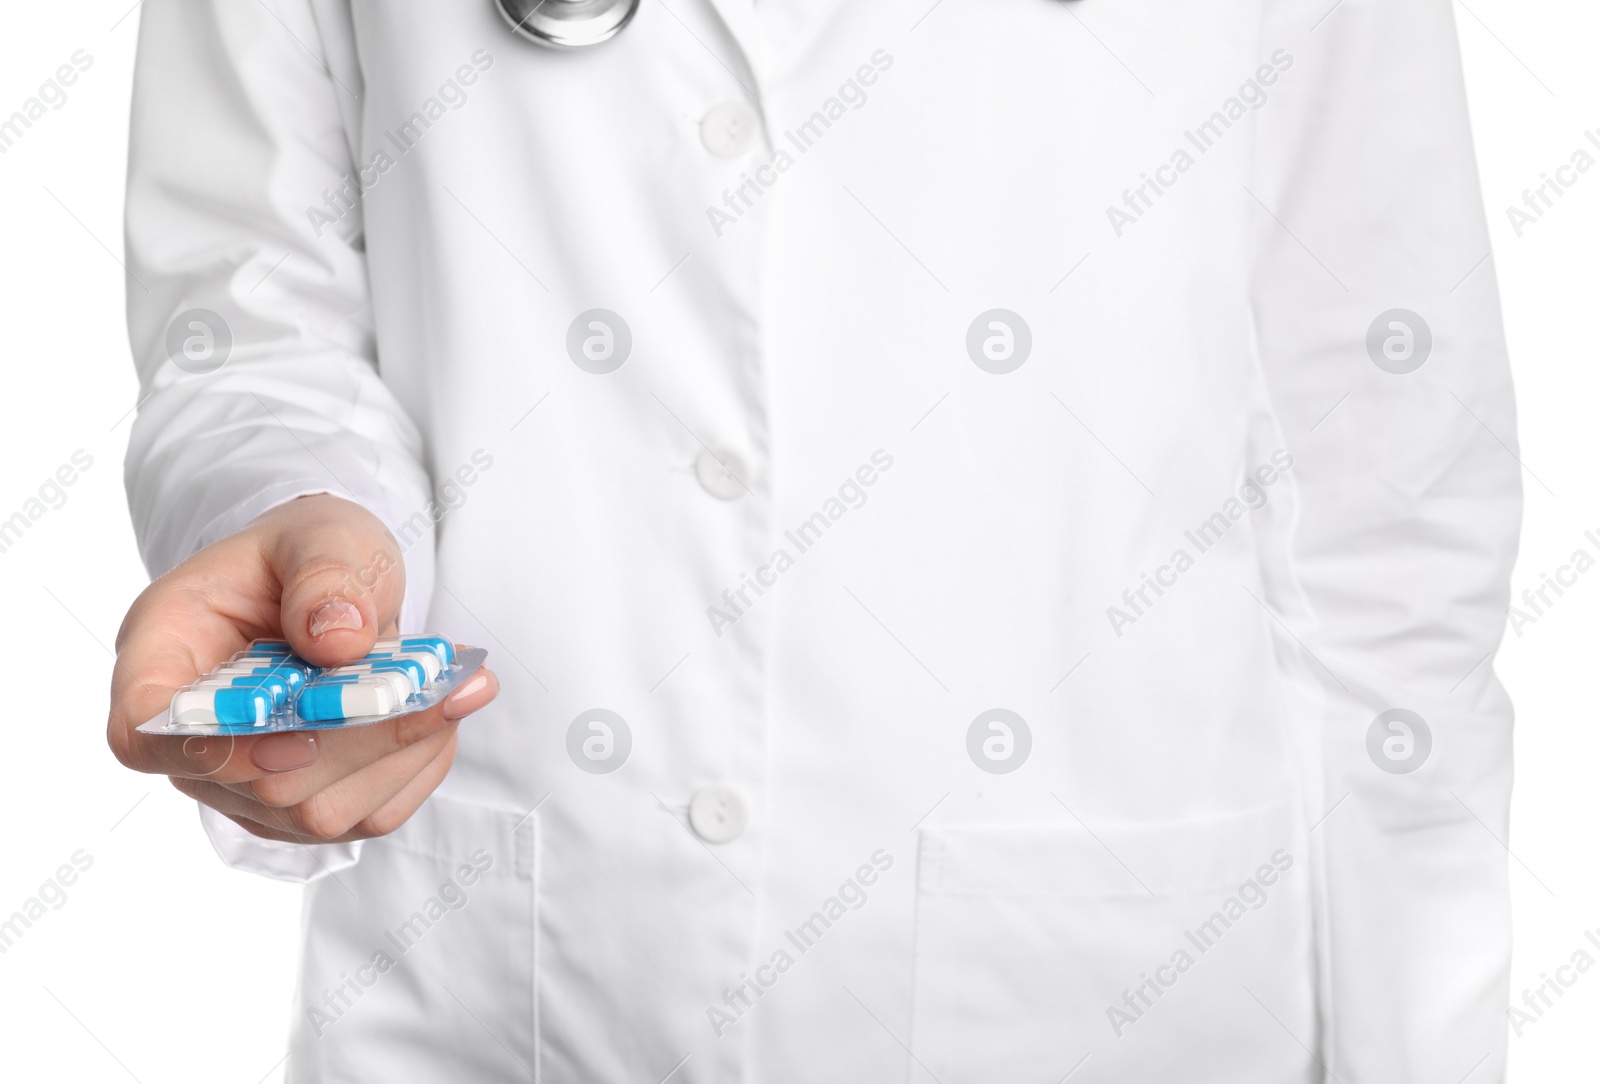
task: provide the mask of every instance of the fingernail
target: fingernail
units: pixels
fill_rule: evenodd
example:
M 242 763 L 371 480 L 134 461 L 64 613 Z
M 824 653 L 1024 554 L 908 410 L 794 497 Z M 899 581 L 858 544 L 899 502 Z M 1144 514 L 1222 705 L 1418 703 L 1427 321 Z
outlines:
M 469 679 L 452 692 L 442 705 L 443 716 L 447 719 L 460 719 L 482 705 L 467 706 L 467 702 L 479 695 L 488 688 L 489 678 L 486 673 L 480 672 Z
M 314 638 L 334 630 L 359 630 L 363 624 L 361 612 L 356 606 L 347 600 L 337 597 L 331 597 L 319 603 L 312 611 L 309 618 L 309 634 Z
M 273 772 L 285 772 L 309 766 L 319 760 L 320 754 L 314 735 L 298 733 L 286 733 L 263 737 L 253 746 L 252 759 L 261 770 Z

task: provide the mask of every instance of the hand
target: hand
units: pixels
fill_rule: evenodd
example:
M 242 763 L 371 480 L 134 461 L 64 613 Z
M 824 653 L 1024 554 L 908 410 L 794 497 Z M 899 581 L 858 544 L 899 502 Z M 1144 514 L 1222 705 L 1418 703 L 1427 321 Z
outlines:
M 240 531 L 200 551 L 149 586 L 132 605 L 119 632 L 107 741 L 120 762 L 135 770 L 169 776 L 176 789 L 215 809 L 255 835 L 285 842 L 338 842 L 388 834 L 403 824 L 442 781 L 454 760 L 458 720 L 494 700 L 499 681 L 483 668 L 439 705 L 398 719 L 347 730 L 208 737 L 140 734 L 135 728 L 159 714 L 174 693 L 258 637 L 284 637 L 306 661 L 323 667 L 351 662 L 370 651 L 380 631 L 393 632 L 404 591 L 404 567 L 398 543 L 380 521 L 357 504 L 328 495 L 313 495 L 273 508 Z

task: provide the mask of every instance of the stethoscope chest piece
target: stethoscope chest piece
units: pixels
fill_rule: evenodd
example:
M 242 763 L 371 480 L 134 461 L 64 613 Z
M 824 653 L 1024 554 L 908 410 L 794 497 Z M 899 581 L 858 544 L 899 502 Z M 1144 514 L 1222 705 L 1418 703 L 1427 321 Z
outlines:
M 497 7 L 512 29 L 521 36 L 542 45 L 557 48 L 578 48 L 599 44 L 612 38 L 624 28 L 637 10 L 639 0 L 496 0 Z

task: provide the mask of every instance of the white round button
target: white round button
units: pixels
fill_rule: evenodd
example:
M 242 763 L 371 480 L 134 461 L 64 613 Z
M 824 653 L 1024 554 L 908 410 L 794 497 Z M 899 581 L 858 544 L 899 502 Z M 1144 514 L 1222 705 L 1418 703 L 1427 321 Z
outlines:
M 697 479 L 706 492 L 721 500 L 734 500 L 744 496 L 747 491 L 748 471 L 740 458 L 724 449 L 702 450 L 695 462 L 695 472 Z
M 712 784 L 698 790 L 692 797 L 689 807 L 690 825 L 698 836 L 709 843 L 721 843 L 735 839 L 744 831 L 749 819 L 749 808 L 747 800 L 737 789 L 725 784 Z
M 700 124 L 700 133 L 703 145 L 714 156 L 729 159 L 740 157 L 753 147 L 760 132 L 761 120 L 755 109 L 742 99 L 718 103 L 706 113 Z

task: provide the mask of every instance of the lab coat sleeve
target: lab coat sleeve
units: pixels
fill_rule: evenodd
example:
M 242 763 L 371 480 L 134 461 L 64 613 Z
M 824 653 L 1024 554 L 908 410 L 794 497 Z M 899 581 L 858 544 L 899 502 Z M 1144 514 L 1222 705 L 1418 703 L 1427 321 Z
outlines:
M 1264 57 L 1281 48 L 1294 59 L 1258 113 L 1257 159 L 1247 200 L 1257 231 L 1253 305 L 1266 378 L 1294 464 L 1298 502 L 1289 559 L 1310 618 L 1298 633 L 1304 663 L 1326 693 L 1313 745 L 1322 793 L 1311 842 L 1319 886 L 1324 1059 L 1329 1079 L 1351 1084 L 1503 1080 L 1510 949 L 1507 855 L 1513 712 L 1492 663 L 1503 632 L 1522 507 L 1514 407 L 1450 0 L 1268 0 L 1261 44 Z M 1369 738 L 1379 712 L 1413 710 L 1425 723 L 1433 745 L 1420 767 L 1405 773 L 1423 739 L 1382 724 L 1376 741 Z M 1431 353 L 1415 372 L 1391 374 L 1372 359 L 1405 369 L 1420 356 L 1421 323 L 1406 316 L 1385 318 L 1369 347 L 1368 328 L 1395 308 L 1417 314 L 1431 331 Z
M 332 493 L 360 503 L 388 524 L 405 550 L 407 589 L 400 627 L 414 630 L 425 616 L 433 578 L 433 523 L 420 432 L 378 375 L 358 199 L 335 221 L 323 198 L 355 174 L 350 133 L 359 117 L 360 78 L 340 4 L 331 0 L 275 0 L 271 5 L 227 0 L 147 0 L 142 9 L 131 123 L 126 225 L 130 341 L 140 380 L 140 399 L 126 461 L 125 479 L 136 533 L 149 573 L 159 576 L 194 551 L 239 529 L 270 507 L 309 493 Z M 203 817 L 217 849 L 231 865 L 300 881 L 353 862 L 354 847 L 278 845 L 254 838 L 221 817 Z

